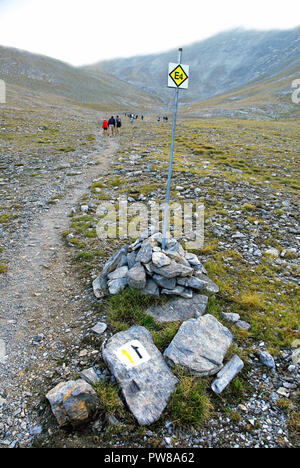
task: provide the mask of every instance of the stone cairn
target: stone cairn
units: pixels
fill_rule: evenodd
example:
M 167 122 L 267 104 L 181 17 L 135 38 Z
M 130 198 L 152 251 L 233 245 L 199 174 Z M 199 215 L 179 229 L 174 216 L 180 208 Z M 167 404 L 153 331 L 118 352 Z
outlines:
M 171 295 L 169 301 L 150 306 L 145 312 L 159 322 L 182 322 L 177 334 L 163 354 L 155 346 L 151 334 L 145 327 L 137 326 L 116 334 L 104 342 L 101 350 L 104 361 L 121 388 L 126 403 L 140 425 L 151 425 L 159 419 L 178 383 L 177 379 L 171 370 L 174 366 L 183 368 L 191 375 L 198 377 L 207 376 L 217 376 L 210 386 L 215 393 L 220 394 L 243 368 L 244 364 L 237 355 L 224 365 L 226 354 L 233 341 L 232 333 L 212 315 L 206 313 L 208 298 L 204 293 L 217 293 L 220 289 L 209 278 L 205 269 L 196 255 L 185 251 L 177 240 L 172 238 L 167 241 L 165 250 L 162 250 L 162 234 L 158 232 L 150 235 L 146 233 L 130 246 L 124 246 L 106 263 L 100 276 L 93 282 L 94 295 L 100 299 L 110 294 L 114 295 L 130 287 L 155 297 L 162 295 Z M 71 424 L 75 426 L 83 423 L 90 419 L 97 408 L 97 398 L 91 384 L 96 382 L 94 369 L 89 369 L 80 374 L 81 379 L 77 381 L 63 382 L 50 391 L 46 396 L 60 425 Z M 102 335 L 108 327 L 103 323 L 99 323 L 92 329 L 96 333 Z M 224 320 L 239 323 L 239 314 L 224 314 Z M 246 324 L 240 321 L 241 326 Z
M 148 233 L 141 235 L 137 241 L 128 247 L 127 245 L 121 248 L 105 265 L 101 275 L 93 283 L 94 294 L 99 299 L 109 294 L 114 295 L 129 287 L 139 290 L 143 293 L 158 297 L 162 294 L 181 297 L 192 300 L 194 293 L 204 292 L 217 293 L 220 289 L 209 278 L 203 265 L 195 254 L 186 252 L 178 241 L 172 238 L 166 241 L 166 248 L 162 251 L 162 234 L 158 232 L 148 237 Z

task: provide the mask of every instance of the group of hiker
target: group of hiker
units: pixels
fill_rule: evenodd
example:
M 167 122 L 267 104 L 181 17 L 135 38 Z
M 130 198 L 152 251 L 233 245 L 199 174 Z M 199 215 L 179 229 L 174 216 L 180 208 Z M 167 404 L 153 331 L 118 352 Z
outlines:
M 104 135 L 105 134 L 110 135 L 108 136 L 113 136 L 115 132 L 119 133 L 122 126 L 122 122 L 120 117 L 118 115 L 115 119 L 114 116 L 110 116 L 112 118 L 103 120 L 102 127 Z M 136 114 L 129 114 L 125 113 L 125 117 L 129 117 L 130 121 L 130 124 L 133 125 L 134 121 L 135 121 L 140 117 Z M 145 120 L 143 115 L 139 118 L 141 118 L 141 120 Z
M 115 119 L 114 116 L 111 116 L 111 118 L 107 120 L 107 119 L 104 120 L 102 124 L 102 127 L 104 134 L 109 134 L 107 135 L 113 136 L 116 130 L 118 134 L 119 133 L 122 126 L 121 118 L 118 115 Z
M 163 120 L 164 122 L 168 122 L 168 116 L 163 116 Z M 159 115 L 157 118 L 158 123 L 159 122 L 161 121 L 161 117 Z

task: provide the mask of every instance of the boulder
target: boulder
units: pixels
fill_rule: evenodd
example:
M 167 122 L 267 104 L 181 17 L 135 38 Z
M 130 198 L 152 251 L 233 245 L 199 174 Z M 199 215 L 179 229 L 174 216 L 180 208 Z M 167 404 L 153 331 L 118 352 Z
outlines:
M 204 288 L 206 292 L 211 293 L 219 293 L 219 287 L 206 275 L 201 272 L 201 270 L 194 272 L 194 276 L 195 276 L 204 283 Z
M 128 246 L 125 245 L 106 263 L 103 269 L 102 276 L 106 276 L 115 270 L 118 266 L 122 259 L 124 255 L 127 255 L 128 251 Z
M 108 280 L 111 281 L 117 279 L 125 278 L 127 274 L 128 270 L 128 268 L 127 266 L 123 266 L 123 267 L 118 268 L 114 271 L 109 274 L 108 276 Z
M 94 280 L 93 285 L 93 290 L 94 294 L 97 299 L 100 299 L 107 295 L 109 292 L 108 286 L 106 278 L 102 275 L 100 276 Z
M 191 299 L 187 299 L 179 297 L 175 297 L 171 299 L 166 303 L 155 306 L 151 306 L 147 309 L 145 313 L 153 317 L 156 321 L 161 323 L 166 322 L 183 321 L 187 320 L 191 318 L 199 317 L 205 314 L 208 302 L 207 296 L 200 295 L 195 293 Z
M 179 278 L 177 281 L 178 285 L 184 286 L 188 288 L 191 288 L 197 290 L 202 291 L 205 289 L 206 283 L 205 283 L 201 280 L 195 277 L 190 277 L 186 278 Z
M 90 421 L 96 410 L 99 401 L 97 395 L 92 386 L 83 380 L 78 380 L 76 381 L 62 382 L 50 391 L 46 396 L 51 406 L 51 408 L 58 422 L 59 426 L 64 426 L 68 425 L 77 426 L 84 424 Z
M 152 261 L 154 265 L 158 267 L 162 267 L 167 266 L 171 264 L 171 259 L 166 255 L 162 252 L 154 252 L 152 256 Z
M 175 288 L 176 286 L 176 278 L 172 278 L 168 279 L 162 276 L 155 274 L 154 274 L 152 278 L 157 284 L 159 286 L 164 289 L 169 289 L 171 290 Z
M 112 295 L 116 295 L 117 294 L 125 289 L 127 285 L 127 281 L 126 277 L 124 278 L 119 278 L 112 280 L 108 282 L 109 293 Z
M 168 279 L 177 277 L 181 277 L 192 276 L 194 272 L 193 268 L 185 266 L 186 265 L 179 264 L 174 261 L 171 260 L 170 264 L 166 266 L 160 267 L 152 263 L 151 266 L 151 271 L 154 273 L 164 277 Z
M 223 366 L 223 361 L 227 351 L 232 343 L 233 339 L 231 332 L 225 327 L 212 315 L 206 315 L 197 319 L 191 319 L 183 323 L 174 339 L 166 350 L 164 356 L 171 365 L 182 367 L 194 376 L 213 375 L 218 373 Z
M 154 281 L 151 279 L 147 279 L 145 290 L 142 292 L 145 294 L 157 297 L 161 296 L 160 295 L 159 288 L 155 281 Z
M 150 243 L 146 241 L 144 241 L 136 257 L 136 263 L 141 263 L 146 264 L 150 262 L 152 258 L 152 247 Z
M 167 295 L 171 295 L 180 296 L 186 299 L 192 299 L 193 295 L 193 291 L 190 289 L 186 288 L 182 286 L 176 286 L 173 290 L 163 289 L 162 289 L 161 293 Z
M 140 264 L 136 264 L 133 268 L 128 271 L 127 276 L 126 276 L 129 287 L 140 290 L 144 290 L 146 287 L 146 273 L 144 267 Z
M 169 398 L 173 392 L 177 383 L 177 380 L 168 367 L 159 351 L 154 344 L 150 332 L 143 327 L 136 326 L 126 331 L 118 333 L 111 338 L 103 349 L 103 358 L 113 375 L 121 386 L 123 395 L 129 408 L 140 425 L 150 426 L 159 419 L 167 404 Z

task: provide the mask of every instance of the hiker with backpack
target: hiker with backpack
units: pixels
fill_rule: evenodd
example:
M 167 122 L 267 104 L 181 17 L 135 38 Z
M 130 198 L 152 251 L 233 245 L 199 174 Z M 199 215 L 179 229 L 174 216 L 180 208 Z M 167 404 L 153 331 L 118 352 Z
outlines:
M 117 131 L 119 134 L 122 124 L 121 120 L 119 116 L 117 116 L 116 121 Z
M 114 135 L 114 131 L 116 124 L 116 122 L 113 116 L 109 119 L 108 124 L 109 131 L 112 136 Z

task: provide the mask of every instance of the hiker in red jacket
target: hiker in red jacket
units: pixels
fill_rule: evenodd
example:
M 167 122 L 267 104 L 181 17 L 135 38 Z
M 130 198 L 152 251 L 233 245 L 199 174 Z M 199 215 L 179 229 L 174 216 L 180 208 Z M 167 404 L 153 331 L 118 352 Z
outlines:
M 108 121 L 106 120 L 104 120 L 102 126 L 103 132 L 104 134 L 108 134 Z

